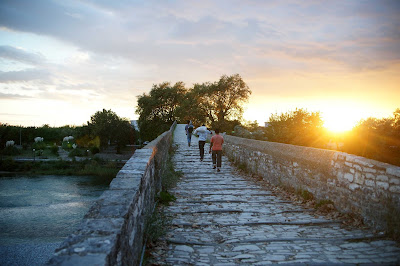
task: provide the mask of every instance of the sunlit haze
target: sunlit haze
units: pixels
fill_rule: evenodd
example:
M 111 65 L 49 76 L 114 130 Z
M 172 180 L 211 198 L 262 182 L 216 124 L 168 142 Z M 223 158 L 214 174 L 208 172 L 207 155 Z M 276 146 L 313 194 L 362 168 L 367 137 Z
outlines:
M 216 81 L 223 75 L 240 74 L 252 91 L 244 116 L 245 120 L 258 121 L 262 126 L 273 113 L 283 113 L 299 108 L 320 112 L 327 128 L 335 132 L 351 129 L 360 119 L 370 117 L 389 117 L 400 104 L 400 1 L 178 1 L 45 1 L 0 1 L 0 122 L 13 125 L 40 126 L 82 125 L 96 112 L 104 108 L 112 110 L 122 117 L 135 119 L 136 96 L 149 92 L 153 84 L 182 81 L 189 87 L 196 83 Z

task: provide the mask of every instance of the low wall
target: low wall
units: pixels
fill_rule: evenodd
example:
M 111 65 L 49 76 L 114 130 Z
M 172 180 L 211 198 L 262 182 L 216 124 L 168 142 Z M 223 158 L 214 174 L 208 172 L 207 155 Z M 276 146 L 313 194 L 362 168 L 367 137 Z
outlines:
M 143 236 L 147 217 L 153 212 L 155 194 L 161 189 L 161 181 L 166 160 L 172 139 L 172 134 L 176 124 L 174 123 L 170 130 L 164 133 L 143 148 L 136 151 L 112 181 L 108 190 L 104 192 L 87 213 L 78 229 L 66 239 L 56 251 L 54 256 L 47 265 L 138 265 L 143 247 Z
M 248 170 L 268 180 L 275 185 L 280 185 L 308 191 L 318 200 L 331 200 L 337 209 L 343 212 L 352 212 L 363 216 L 366 223 L 380 229 L 387 229 L 388 225 L 388 215 L 400 215 L 400 167 L 395 166 L 357 156 L 335 151 L 270 142 L 246 139 L 225 135 L 224 151 L 227 156 L 237 164 L 245 164 Z M 396 224 L 397 228 L 400 229 L 400 224 Z

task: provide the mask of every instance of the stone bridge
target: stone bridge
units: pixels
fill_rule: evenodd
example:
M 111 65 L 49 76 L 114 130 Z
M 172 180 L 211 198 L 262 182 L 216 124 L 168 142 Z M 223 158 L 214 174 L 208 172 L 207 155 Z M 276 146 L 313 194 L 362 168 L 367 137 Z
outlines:
M 191 147 L 187 146 L 183 125 L 174 126 L 144 148 L 137 151 L 121 170 L 108 189 L 94 204 L 86 215 L 81 225 L 57 250 L 49 265 L 139 265 L 143 251 L 143 230 L 147 218 L 154 208 L 154 197 L 159 190 L 164 166 L 171 142 L 178 147 L 173 157 L 176 170 L 181 170 L 184 174 L 181 181 L 173 191 L 178 200 L 165 210 L 172 219 L 166 235 L 167 246 L 153 251 L 151 263 L 174 265 L 258 265 L 284 263 L 323 264 L 400 264 L 400 246 L 373 229 L 399 229 L 400 201 L 400 167 L 394 166 L 339 152 L 225 136 L 222 172 L 213 171 L 210 156 L 206 156 L 204 161 L 200 163 L 196 137 Z M 306 208 L 280 197 L 275 192 L 248 178 L 237 170 L 233 165 L 238 165 L 274 185 L 309 192 L 318 200 L 331 200 L 339 211 L 361 214 L 372 229 L 343 228 L 340 220 L 333 220 L 316 213 L 314 209 Z

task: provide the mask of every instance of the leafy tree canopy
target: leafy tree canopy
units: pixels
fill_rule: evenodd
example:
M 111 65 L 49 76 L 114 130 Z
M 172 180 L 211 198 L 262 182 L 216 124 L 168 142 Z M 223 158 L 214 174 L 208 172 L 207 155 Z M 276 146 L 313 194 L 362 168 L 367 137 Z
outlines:
M 196 125 L 206 124 L 214 128 L 218 127 L 223 131 L 232 131 L 234 127 L 239 124 L 243 113 L 243 108 L 242 104 L 248 101 L 251 91 L 238 73 L 231 76 L 223 75 L 218 82 L 207 82 L 200 84 L 195 84 L 194 87 L 189 89 L 185 88 L 183 82 L 178 82 L 172 87 L 168 81 L 158 85 L 154 85 L 149 94 L 145 94 L 138 96 L 138 103 L 136 113 L 139 114 L 139 125 L 142 137 L 152 139 L 168 129 L 175 119 L 184 123 L 189 119 Z
M 319 112 L 309 112 L 304 109 L 295 109 L 297 110 L 279 114 L 272 114 L 269 119 L 269 125 L 266 130 L 267 140 L 305 146 L 322 147 L 325 145 L 325 139 L 320 139 L 323 135 L 323 122 Z
M 109 143 L 117 143 L 119 147 L 128 143 L 129 143 L 129 137 L 132 133 L 132 128 L 128 120 L 120 118 L 116 113 L 111 110 L 107 110 L 103 109 L 102 111 L 98 111 L 92 116 L 90 121 L 88 121 L 88 125 L 93 136 L 99 136 L 100 140 L 100 145 L 102 148 L 107 147 Z
M 153 86 L 149 94 L 145 94 L 138 96 L 136 112 L 139 116 L 138 124 L 140 129 L 140 134 L 143 141 L 150 140 L 155 138 L 170 127 L 175 120 L 178 119 L 176 110 L 182 101 L 187 91 L 183 82 L 178 82 L 172 86 L 169 82 L 165 82 L 158 85 L 153 85 Z

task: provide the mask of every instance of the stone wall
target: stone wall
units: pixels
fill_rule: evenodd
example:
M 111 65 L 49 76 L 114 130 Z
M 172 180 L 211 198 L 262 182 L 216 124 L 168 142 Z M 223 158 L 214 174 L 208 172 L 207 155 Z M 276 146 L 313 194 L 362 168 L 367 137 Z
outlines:
M 161 189 L 161 180 L 172 139 L 172 134 L 176 124 L 174 123 L 170 130 L 164 133 L 143 148 L 136 151 L 112 181 L 108 190 L 104 192 L 87 213 L 78 229 L 66 239 L 56 251 L 54 256 L 47 265 L 135 265 L 139 263 L 143 247 L 143 237 L 146 220 L 153 211 L 155 194 Z
M 299 190 L 306 190 L 313 194 L 317 200 L 331 200 L 337 209 L 343 212 L 352 212 L 363 216 L 366 223 L 381 229 L 388 229 L 388 223 L 388 215 L 392 219 L 399 221 L 400 209 L 400 167 L 395 166 L 357 156 L 335 151 L 270 142 L 246 139 L 225 135 L 224 153 L 235 163 L 268 180 L 275 185 L 281 185 Z M 399 230 L 400 224 L 396 225 Z

